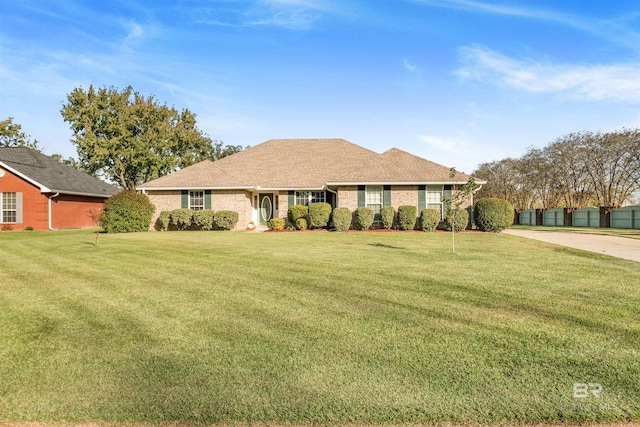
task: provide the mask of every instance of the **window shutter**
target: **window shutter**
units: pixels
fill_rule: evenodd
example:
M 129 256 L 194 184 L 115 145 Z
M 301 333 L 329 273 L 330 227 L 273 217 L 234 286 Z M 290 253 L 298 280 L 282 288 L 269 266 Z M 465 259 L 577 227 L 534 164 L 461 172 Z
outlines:
M 295 205 L 295 191 L 291 190 L 289 190 L 288 193 L 288 206 L 290 207 Z
M 383 188 L 383 206 L 391 206 L 391 186 L 386 184 Z
M 209 209 L 209 211 L 212 207 L 211 198 L 211 190 L 205 190 L 204 197 L 204 209 Z
M 182 190 L 181 195 L 181 208 L 185 209 L 188 208 L 188 204 L 189 192 L 188 190 Z
M 444 185 L 443 198 L 449 200 L 451 200 L 452 194 L 452 185 Z
M 358 202 L 358 207 L 365 207 L 366 203 L 365 186 L 363 185 L 359 185 L 358 188 L 357 200 Z
M 21 223 L 23 222 L 23 218 L 22 197 L 22 193 L 17 191 L 16 196 L 16 223 Z
M 426 207 L 426 185 L 419 185 L 418 188 L 418 216 Z

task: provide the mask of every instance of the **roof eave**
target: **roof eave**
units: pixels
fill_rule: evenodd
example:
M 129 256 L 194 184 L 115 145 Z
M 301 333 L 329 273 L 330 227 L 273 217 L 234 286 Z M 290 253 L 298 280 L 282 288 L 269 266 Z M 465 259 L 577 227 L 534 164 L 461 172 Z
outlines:
M 78 192 L 69 191 L 65 190 L 47 189 L 47 191 L 43 191 L 43 193 L 58 193 L 68 195 L 73 195 L 91 197 L 104 198 L 108 198 L 112 196 L 112 195 L 117 193 L 109 194 L 98 194 L 96 193 Z
M 43 185 L 13 168 L 0 160 L 0 166 L 5 169 L 21 178 L 35 186 L 39 188 L 42 193 L 52 192 L 49 188 Z
M 445 181 L 441 180 L 439 181 L 399 181 L 395 182 L 381 181 L 347 181 L 327 182 L 326 185 L 329 186 L 354 185 L 437 185 L 441 184 L 458 185 L 464 185 L 469 181 Z M 476 180 L 475 183 L 481 185 L 486 184 L 486 181 L 480 181 Z

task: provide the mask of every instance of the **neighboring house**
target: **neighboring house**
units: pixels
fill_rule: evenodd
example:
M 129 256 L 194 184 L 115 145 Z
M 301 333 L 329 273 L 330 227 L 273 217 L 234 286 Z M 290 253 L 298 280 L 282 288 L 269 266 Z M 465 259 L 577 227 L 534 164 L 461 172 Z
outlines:
M 137 188 L 147 194 L 156 208 L 154 220 L 161 211 L 179 208 L 225 210 L 233 210 L 239 213 L 238 229 L 243 229 L 252 221 L 257 225 L 264 225 L 272 217 L 286 218 L 288 207 L 295 204 L 309 204 L 315 202 L 328 202 L 334 207 L 344 207 L 353 210 L 361 206 L 370 207 L 377 214 L 383 206 L 414 205 L 419 211 L 425 208 L 436 208 L 443 214 L 443 198 L 450 197 L 453 186 L 465 184 L 470 176 L 458 172 L 454 178 L 450 178 L 450 168 L 432 162 L 395 148 L 379 154 L 342 139 L 290 139 L 268 141 L 214 162 L 206 160 L 142 185 Z
M 91 227 L 97 225 L 93 218 L 99 211 L 108 197 L 118 192 L 118 188 L 32 149 L 24 147 L 0 147 L 0 227 L 10 227 L 16 231 L 30 227 L 38 230 Z

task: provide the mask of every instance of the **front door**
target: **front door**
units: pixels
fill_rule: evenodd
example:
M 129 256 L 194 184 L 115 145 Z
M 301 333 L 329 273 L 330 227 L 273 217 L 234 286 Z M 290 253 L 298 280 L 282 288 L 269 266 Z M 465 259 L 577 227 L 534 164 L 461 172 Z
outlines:
M 259 221 L 260 225 L 267 225 L 267 223 L 273 216 L 274 209 L 273 198 L 273 193 L 259 193 L 259 202 L 258 211 Z

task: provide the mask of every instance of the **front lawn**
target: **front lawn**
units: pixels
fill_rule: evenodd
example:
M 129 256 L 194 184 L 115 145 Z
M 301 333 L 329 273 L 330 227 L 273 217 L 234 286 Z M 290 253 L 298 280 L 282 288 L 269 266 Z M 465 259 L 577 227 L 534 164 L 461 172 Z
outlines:
M 640 420 L 640 266 L 636 263 L 506 235 L 472 233 L 456 235 L 456 254 L 451 254 L 449 233 L 293 233 L 179 232 L 100 235 L 100 247 L 93 246 L 95 235 L 86 231 L 68 232 L 0 232 L 0 422 L 164 422 L 250 424 L 335 424 L 480 423 L 485 424 Z

